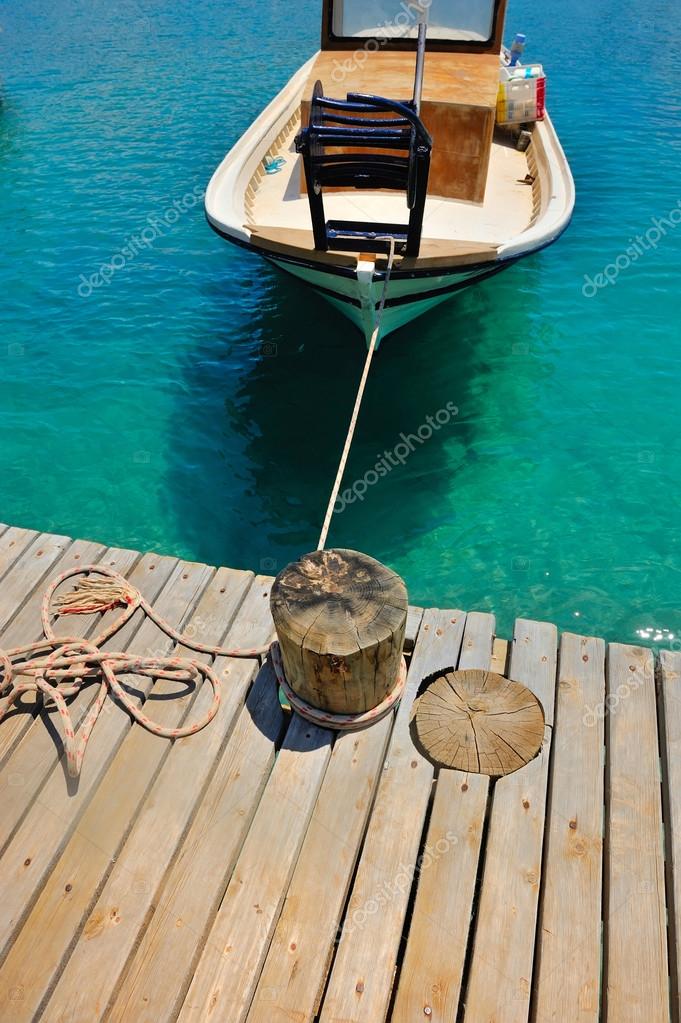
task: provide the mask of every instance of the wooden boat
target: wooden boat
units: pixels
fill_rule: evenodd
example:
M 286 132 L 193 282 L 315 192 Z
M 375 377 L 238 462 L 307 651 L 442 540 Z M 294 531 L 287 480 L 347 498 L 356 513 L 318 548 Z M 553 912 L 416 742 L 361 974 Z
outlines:
M 370 338 L 388 274 L 379 339 L 467 287 L 495 274 L 553 242 L 568 225 L 575 201 L 571 172 L 550 118 L 535 105 L 504 108 L 502 79 L 533 74 L 532 69 L 508 71 L 510 55 L 502 43 L 507 0 L 323 0 L 322 49 L 301 68 L 224 159 L 212 177 L 205 197 L 208 222 L 223 237 L 265 257 L 272 263 L 308 283 Z M 513 84 L 526 92 L 531 83 Z

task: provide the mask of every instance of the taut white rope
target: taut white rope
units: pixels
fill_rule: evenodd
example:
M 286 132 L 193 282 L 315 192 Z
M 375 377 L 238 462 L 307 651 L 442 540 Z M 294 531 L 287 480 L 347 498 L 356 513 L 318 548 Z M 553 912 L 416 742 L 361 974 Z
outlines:
M 333 514 L 345 471 L 369 374 L 371 364 L 378 340 L 389 283 L 395 255 L 395 241 L 393 237 L 375 239 L 381 241 L 388 241 L 391 245 L 381 298 L 371 339 L 347 435 L 335 481 L 327 509 L 318 545 L 317 550 L 323 550 L 326 544 Z

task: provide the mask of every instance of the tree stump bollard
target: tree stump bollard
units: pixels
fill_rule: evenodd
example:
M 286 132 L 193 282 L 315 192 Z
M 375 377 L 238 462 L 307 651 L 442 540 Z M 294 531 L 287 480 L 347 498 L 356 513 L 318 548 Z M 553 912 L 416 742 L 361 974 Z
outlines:
M 333 715 L 343 719 L 370 714 L 361 724 L 370 723 L 371 713 L 385 704 L 385 713 L 394 705 L 404 683 L 403 652 L 408 606 L 406 586 L 398 575 L 369 556 L 350 550 L 334 549 L 310 553 L 288 566 L 277 577 L 271 590 L 271 609 L 278 637 L 287 685 L 293 695 L 303 702 L 303 709 L 291 698 L 293 707 L 303 713 L 305 705 L 327 713 L 329 727 L 334 727 Z M 347 720 L 336 727 L 351 727 L 351 721 Z

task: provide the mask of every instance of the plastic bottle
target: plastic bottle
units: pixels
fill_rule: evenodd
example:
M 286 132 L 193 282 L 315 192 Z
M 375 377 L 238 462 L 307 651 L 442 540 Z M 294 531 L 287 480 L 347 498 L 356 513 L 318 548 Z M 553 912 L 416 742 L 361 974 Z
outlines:
M 517 33 L 511 47 L 511 57 L 509 66 L 514 67 L 517 65 L 523 53 L 526 41 L 526 35 L 521 33 Z

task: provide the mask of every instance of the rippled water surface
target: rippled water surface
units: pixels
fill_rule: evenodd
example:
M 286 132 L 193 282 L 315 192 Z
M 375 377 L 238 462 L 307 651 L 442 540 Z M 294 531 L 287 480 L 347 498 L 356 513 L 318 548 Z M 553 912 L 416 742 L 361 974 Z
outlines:
M 324 300 L 211 234 L 190 192 L 201 190 L 224 153 L 317 44 L 320 0 L 233 5 L 217 0 L 4 0 L 0 5 L 0 169 L 0 518 L 6 522 L 269 572 L 314 546 L 364 358 L 363 340 Z M 386 451 L 453 401 L 460 414 L 333 521 L 332 544 L 362 548 L 403 573 L 415 603 L 496 610 L 503 632 L 519 613 L 623 640 L 666 638 L 680 628 L 681 358 L 679 274 L 681 228 L 667 227 L 655 247 L 622 272 L 615 284 L 586 299 L 582 286 L 681 201 L 681 6 L 668 0 L 636 4 L 511 0 L 508 29 L 529 34 L 528 56 L 548 67 L 550 107 L 577 180 L 578 206 L 571 229 L 557 245 L 449 303 L 386 340 L 374 365 L 347 479 L 361 478 Z M 109 283 L 91 290 L 85 281 L 113 257 L 119 266 Z M 155 220 L 157 238 L 145 249 L 132 241 Z

